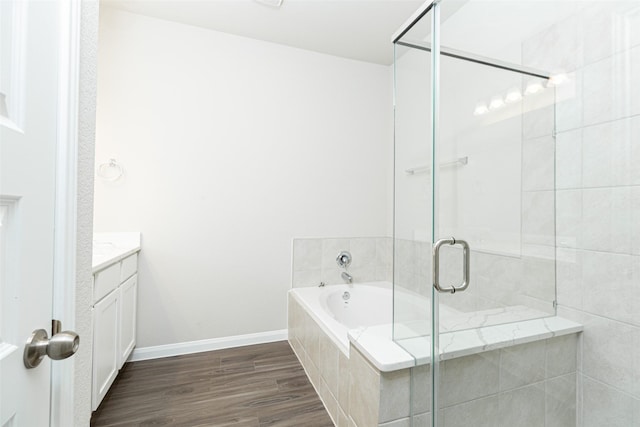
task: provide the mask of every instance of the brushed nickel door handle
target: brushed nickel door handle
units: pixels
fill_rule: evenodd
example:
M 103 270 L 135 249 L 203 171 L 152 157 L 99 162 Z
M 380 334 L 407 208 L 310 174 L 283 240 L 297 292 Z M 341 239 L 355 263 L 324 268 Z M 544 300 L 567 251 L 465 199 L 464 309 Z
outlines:
M 64 331 L 55 333 L 49 340 L 46 330 L 42 329 L 37 329 L 30 336 L 25 345 L 23 356 L 23 361 L 26 368 L 29 369 L 37 367 L 41 362 L 45 355 L 54 360 L 61 360 L 69 357 L 76 353 L 79 347 L 80 340 L 78 334 L 72 331 Z
M 466 241 L 452 238 L 439 239 L 434 245 L 433 250 L 433 287 L 439 292 L 454 293 L 466 290 L 468 288 L 470 281 L 470 247 Z M 454 245 L 458 244 L 462 246 L 463 250 L 463 282 L 458 286 L 452 286 L 448 288 L 444 288 L 440 285 L 439 268 L 439 254 L 440 248 L 445 244 Z

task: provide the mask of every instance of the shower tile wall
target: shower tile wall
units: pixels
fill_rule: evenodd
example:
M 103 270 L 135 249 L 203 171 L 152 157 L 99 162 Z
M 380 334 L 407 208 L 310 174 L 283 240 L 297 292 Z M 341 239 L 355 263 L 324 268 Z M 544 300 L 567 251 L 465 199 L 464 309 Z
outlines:
M 322 282 L 329 284 L 344 284 L 341 274 L 344 270 L 339 267 L 336 262 L 337 255 L 344 250 L 349 251 L 352 255 L 352 263 L 347 270 L 353 277 L 355 282 L 392 281 L 392 239 L 388 237 L 366 237 L 364 238 L 301 238 L 293 240 L 293 266 L 292 281 L 293 287 L 317 286 Z
M 559 315 L 581 322 L 584 326 L 578 370 L 578 420 L 580 426 L 640 426 L 640 6 L 631 2 L 586 4 L 580 13 L 554 25 L 523 44 L 523 61 L 527 66 L 569 72 L 570 82 L 557 87 L 556 184 L 556 206 L 557 294 Z

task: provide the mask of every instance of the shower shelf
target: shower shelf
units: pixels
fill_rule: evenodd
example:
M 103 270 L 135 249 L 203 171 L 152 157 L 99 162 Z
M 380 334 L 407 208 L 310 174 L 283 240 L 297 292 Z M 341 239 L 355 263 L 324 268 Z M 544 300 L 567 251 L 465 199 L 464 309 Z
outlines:
M 440 164 L 440 167 L 462 166 L 468 164 L 468 156 L 464 156 L 466 157 L 461 157 L 455 160 L 443 163 Z M 431 165 L 426 165 L 428 166 L 424 166 L 413 168 L 408 169 L 404 171 L 408 175 L 413 175 L 427 173 L 431 171 Z

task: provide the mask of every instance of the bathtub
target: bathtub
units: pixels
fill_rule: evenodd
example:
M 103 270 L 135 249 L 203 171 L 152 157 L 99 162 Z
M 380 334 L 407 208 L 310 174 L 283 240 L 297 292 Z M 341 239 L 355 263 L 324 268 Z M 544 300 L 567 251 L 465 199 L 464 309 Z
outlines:
M 349 345 L 348 330 L 362 327 L 392 323 L 392 285 L 388 282 L 374 282 L 354 285 L 330 285 L 323 287 L 295 288 L 289 292 L 346 356 L 349 354 Z M 342 297 L 348 292 L 348 300 Z
M 292 295 L 345 355 L 349 355 L 350 341 L 357 345 L 366 330 L 381 338 L 377 341 L 389 341 L 388 350 L 393 352 L 394 344 L 390 341 L 393 318 L 393 294 L 391 282 L 374 282 L 360 283 L 353 285 L 329 285 L 322 287 L 295 288 L 290 291 Z M 396 315 L 396 337 L 412 337 L 398 340 L 400 346 L 410 353 L 422 359 L 429 358 L 425 353 L 430 347 L 429 339 L 431 324 L 431 314 L 430 299 L 406 290 L 400 290 L 396 295 L 396 307 L 402 307 Z M 469 312 L 463 312 L 441 303 L 439 307 L 440 329 L 441 333 L 456 332 L 549 317 L 547 313 L 520 305 Z M 361 351 L 373 358 L 372 363 L 380 369 L 387 370 L 387 365 L 384 366 L 364 347 Z M 402 367 L 411 361 L 411 357 L 403 357 L 402 362 L 395 367 Z
M 397 292 L 395 296 L 404 317 L 396 326 L 396 334 L 403 334 L 406 339 L 396 341 L 392 340 L 393 308 L 392 284 L 388 282 L 371 282 L 348 285 L 328 285 L 324 287 L 293 288 L 288 294 L 288 310 L 289 342 L 335 424 L 339 426 L 348 424 L 367 427 L 388 425 L 389 422 L 401 420 L 419 425 L 429 417 L 430 401 L 427 392 L 418 396 L 412 405 L 409 401 L 409 384 L 429 385 L 431 356 L 430 323 L 430 300 L 417 294 Z M 500 352 L 513 350 L 505 347 L 521 346 L 523 352 L 576 355 L 577 335 L 582 329 L 580 324 L 520 306 L 472 312 L 461 312 L 440 303 L 440 358 L 445 374 L 447 363 L 457 363 L 455 372 L 462 363 L 470 373 L 486 371 L 485 360 L 509 360 Z M 480 389 L 487 395 L 480 393 L 477 398 L 489 397 L 497 380 L 493 378 Z M 575 375 L 575 365 L 572 371 L 560 373 L 564 375 Z M 460 396 L 456 404 L 463 404 L 466 396 Z M 551 383 L 558 378 L 543 378 Z M 443 388 L 451 381 L 445 377 Z M 475 353 L 487 353 L 478 358 Z

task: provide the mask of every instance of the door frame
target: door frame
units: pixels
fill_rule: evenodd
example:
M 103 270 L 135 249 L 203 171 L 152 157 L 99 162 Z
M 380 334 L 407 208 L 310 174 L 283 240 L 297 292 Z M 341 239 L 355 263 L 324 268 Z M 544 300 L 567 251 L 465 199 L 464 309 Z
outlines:
M 54 260 L 52 315 L 54 319 L 61 320 L 64 330 L 77 330 L 76 319 L 76 303 L 77 209 L 78 193 L 77 189 L 78 133 L 78 121 L 80 58 L 81 1 L 77 0 L 68 1 L 58 0 L 59 43 L 58 84 L 58 98 L 57 103 L 58 117 L 56 159 Z M 71 357 L 65 361 L 52 363 L 51 380 L 50 427 L 74 426 L 75 422 L 75 377 L 76 357 Z M 81 345 L 91 346 L 91 341 L 81 336 Z

